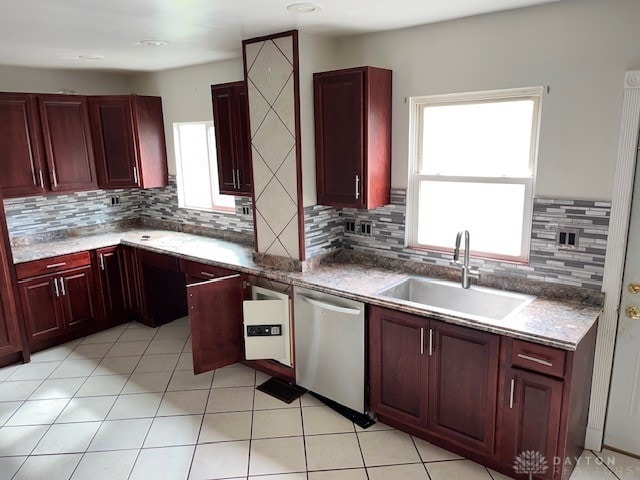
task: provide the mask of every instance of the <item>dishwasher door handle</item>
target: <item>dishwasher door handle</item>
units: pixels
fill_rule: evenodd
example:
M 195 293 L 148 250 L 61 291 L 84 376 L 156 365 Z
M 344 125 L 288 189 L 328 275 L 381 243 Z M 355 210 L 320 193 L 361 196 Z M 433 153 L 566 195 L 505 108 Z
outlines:
M 320 300 L 308 297 L 298 293 L 298 297 L 303 301 L 312 305 L 316 307 L 341 313 L 353 315 L 357 315 L 361 314 L 361 310 L 357 308 L 344 307 Z

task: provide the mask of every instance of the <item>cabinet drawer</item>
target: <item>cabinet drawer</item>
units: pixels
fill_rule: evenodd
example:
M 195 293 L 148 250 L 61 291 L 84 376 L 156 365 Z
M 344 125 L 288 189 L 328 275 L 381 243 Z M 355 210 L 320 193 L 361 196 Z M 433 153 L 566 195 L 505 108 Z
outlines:
M 139 254 L 140 263 L 143 265 L 146 265 L 160 268 L 165 270 L 177 272 L 179 271 L 178 264 L 178 259 L 172 256 L 158 253 L 141 250 L 140 249 Z
M 16 273 L 18 280 L 57 272 L 83 266 L 90 265 L 90 253 L 88 251 L 67 255 L 54 257 L 20 264 L 16 265 Z
M 513 340 L 512 349 L 512 365 L 549 375 L 560 377 L 564 377 L 566 353 L 565 351 L 550 347 L 518 340 Z
M 219 267 L 213 266 L 191 261 L 180 259 L 180 270 L 187 275 L 204 279 L 207 279 L 232 275 L 237 273 L 237 272 Z

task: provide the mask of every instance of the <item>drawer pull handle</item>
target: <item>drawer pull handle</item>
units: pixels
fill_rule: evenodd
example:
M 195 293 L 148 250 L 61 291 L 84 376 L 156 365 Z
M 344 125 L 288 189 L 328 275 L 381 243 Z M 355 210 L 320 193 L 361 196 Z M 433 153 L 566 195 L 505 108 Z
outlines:
M 56 277 L 54 280 L 55 293 L 56 297 L 60 298 L 59 297 L 60 295 L 58 283 L 58 279 Z
M 511 409 L 513 408 L 514 400 L 515 381 L 516 380 L 512 378 L 510 382 L 510 393 L 509 408 Z
M 200 274 L 205 277 L 214 278 L 215 276 L 215 274 L 209 272 L 201 271 Z
M 548 367 L 552 367 L 553 365 L 551 362 L 524 354 L 517 354 L 518 357 L 527 360 L 543 365 Z
M 59 263 L 51 264 L 46 266 L 47 269 L 60 267 L 66 265 L 66 262 L 61 262 Z

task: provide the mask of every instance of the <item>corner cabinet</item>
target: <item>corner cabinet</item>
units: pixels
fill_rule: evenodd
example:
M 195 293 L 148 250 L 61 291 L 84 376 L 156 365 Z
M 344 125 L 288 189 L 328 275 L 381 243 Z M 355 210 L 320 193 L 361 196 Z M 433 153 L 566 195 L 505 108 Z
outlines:
M 99 272 L 98 281 L 100 287 L 102 308 L 102 317 L 109 326 L 124 322 L 128 320 L 140 318 L 140 302 L 138 273 L 135 253 L 135 249 L 125 246 L 114 246 L 99 249 L 95 251 L 96 270 Z
M 429 441 L 515 478 L 546 480 L 568 480 L 583 448 L 586 431 L 595 345 L 596 325 L 591 329 L 579 344 L 576 351 L 566 351 L 418 316 L 378 307 L 371 307 L 369 328 L 371 408 L 383 422 Z M 526 474 L 517 475 L 513 468 L 516 457 L 526 451 L 539 452 L 547 461 L 548 468 L 530 477 Z
M 0 186 L 5 197 L 15 197 L 20 196 L 42 194 L 47 190 L 48 186 L 40 123 L 36 96 L 31 94 L 9 93 L 0 93 L 0 141 Z
M 168 185 L 166 150 L 161 98 L 157 97 L 133 95 L 129 96 L 98 96 L 89 98 L 98 178 L 100 188 L 154 188 Z
M 211 85 L 212 102 L 218 167 L 219 186 L 220 194 L 252 196 L 252 164 L 247 89 L 245 82 L 234 82 L 230 83 Z
M 351 69 L 319 73 L 314 73 L 316 176 L 318 203 L 324 205 L 365 209 L 371 209 L 388 204 L 390 199 L 392 74 L 390 70 L 372 67 L 360 67 Z
M 98 185 L 94 161 L 87 98 L 82 96 L 68 95 L 38 95 L 38 100 L 43 139 L 48 167 L 50 190 L 54 192 L 66 192 L 96 189 Z

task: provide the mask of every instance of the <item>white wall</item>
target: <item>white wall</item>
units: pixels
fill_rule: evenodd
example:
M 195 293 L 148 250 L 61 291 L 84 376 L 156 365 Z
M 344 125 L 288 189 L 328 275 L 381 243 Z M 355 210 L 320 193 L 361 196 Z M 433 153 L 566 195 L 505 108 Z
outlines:
M 175 175 L 176 169 L 172 125 L 176 122 L 201 121 L 213 121 L 210 85 L 243 80 L 244 77 L 242 59 L 229 60 L 182 68 L 133 75 L 130 79 L 131 91 L 140 94 L 162 96 L 165 131 L 167 146 L 169 174 Z
M 640 68 L 640 0 L 566 0 L 556 3 L 401 30 L 343 38 L 339 43 L 344 68 L 365 64 L 393 69 L 393 143 L 392 186 L 405 187 L 407 182 L 408 137 L 408 109 L 403 99 L 410 96 L 543 85 L 550 85 L 551 92 L 543 101 L 536 195 L 541 196 L 611 200 L 620 117 L 624 71 Z
M 0 91 L 11 92 L 56 93 L 61 90 L 74 90 L 79 94 L 87 95 L 112 94 L 129 94 L 129 78 L 126 74 L 80 70 L 47 69 L 9 66 L 0 65 Z
M 299 38 L 299 64 L 301 144 L 303 185 L 303 206 L 311 206 L 317 204 L 316 185 L 314 100 L 313 85 L 313 73 L 332 70 L 338 68 L 339 63 L 338 40 L 330 38 L 300 33 Z

